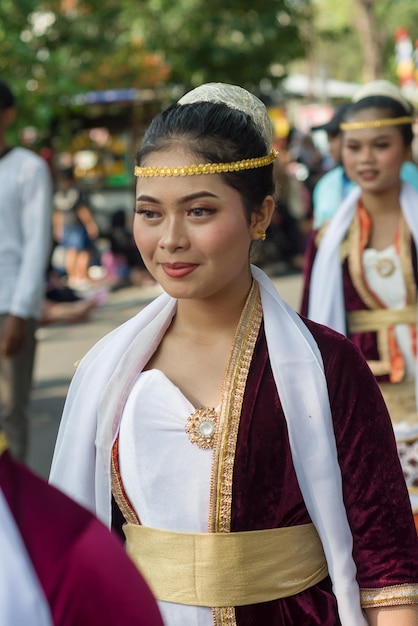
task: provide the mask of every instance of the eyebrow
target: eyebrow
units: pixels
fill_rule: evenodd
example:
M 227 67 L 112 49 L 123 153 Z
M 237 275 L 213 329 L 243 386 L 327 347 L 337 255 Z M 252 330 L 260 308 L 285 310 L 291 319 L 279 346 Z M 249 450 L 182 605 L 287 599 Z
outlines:
M 374 137 L 370 138 L 370 140 L 375 141 L 377 140 L 388 139 L 392 138 L 394 136 L 391 134 L 388 133 L 384 134 L 377 135 Z M 349 134 L 347 137 L 346 135 L 346 140 L 357 141 L 361 141 L 361 137 L 359 140 L 357 137 L 351 137 Z
M 209 197 L 218 198 L 217 194 L 204 190 L 189 194 L 178 199 L 177 203 L 180 204 L 197 199 L 204 197 Z M 158 199 L 148 195 L 141 194 L 137 197 L 137 201 L 151 202 L 156 204 L 160 204 L 160 201 Z

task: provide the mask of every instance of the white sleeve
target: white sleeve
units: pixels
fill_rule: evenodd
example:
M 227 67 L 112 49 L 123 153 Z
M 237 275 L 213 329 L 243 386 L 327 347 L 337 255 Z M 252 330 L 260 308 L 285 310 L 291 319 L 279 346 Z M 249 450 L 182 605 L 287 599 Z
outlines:
M 22 260 L 10 309 L 10 313 L 23 318 L 38 317 L 45 289 L 47 263 L 51 253 L 52 235 L 52 182 L 48 167 L 45 161 L 33 154 L 33 158 L 26 160 L 20 173 L 21 181 L 21 207 L 20 218 L 22 237 Z

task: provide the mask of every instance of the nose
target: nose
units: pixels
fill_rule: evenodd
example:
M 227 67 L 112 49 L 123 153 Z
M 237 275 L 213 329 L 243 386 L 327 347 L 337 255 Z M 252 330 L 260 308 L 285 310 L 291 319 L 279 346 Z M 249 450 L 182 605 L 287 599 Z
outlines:
M 160 247 L 170 252 L 173 252 L 179 249 L 185 249 L 188 245 L 188 240 L 187 231 L 183 219 L 179 216 L 170 216 L 165 219 L 161 231 L 159 243 Z
M 360 152 L 360 161 L 363 162 L 370 162 L 374 160 L 374 158 L 372 146 L 370 146 L 366 144 L 366 145 L 362 146 Z

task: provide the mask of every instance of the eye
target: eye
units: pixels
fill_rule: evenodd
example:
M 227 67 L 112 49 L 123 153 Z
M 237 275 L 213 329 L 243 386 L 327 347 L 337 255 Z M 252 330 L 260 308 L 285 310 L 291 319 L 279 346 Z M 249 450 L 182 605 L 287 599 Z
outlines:
M 143 208 L 136 208 L 135 213 L 143 217 L 143 219 L 149 220 L 158 218 L 160 215 L 159 213 L 151 209 Z
M 204 217 L 212 214 L 216 211 L 215 210 L 210 208 L 204 207 L 195 207 L 193 208 L 188 210 L 188 215 L 192 216 L 193 217 Z

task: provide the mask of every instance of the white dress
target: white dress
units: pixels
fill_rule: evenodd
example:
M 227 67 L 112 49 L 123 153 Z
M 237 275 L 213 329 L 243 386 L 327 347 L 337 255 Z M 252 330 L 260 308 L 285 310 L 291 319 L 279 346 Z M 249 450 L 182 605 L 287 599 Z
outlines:
M 176 531 L 208 533 L 209 496 L 212 454 L 212 449 L 201 449 L 189 441 L 185 428 L 187 417 L 196 409 L 177 387 L 159 370 L 154 369 L 140 374 L 129 396 L 122 415 L 119 436 L 120 473 L 126 493 L 141 522 L 145 526 Z M 212 609 L 164 602 L 158 602 L 166 626 L 213 626 Z
M 365 249 L 363 255 L 363 266 L 367 282 L 373 291 L 388 308 L 395 309 L 400 309 L 404 307 L 406 303 L 406 289 L 399 257 L 395 249 L 394 244 L 382 250 L 378 250 L 370 248 Z M 397 342 L 405 360 L 406 376 L 409 378 L 413 378 L 415 371 L 415 358 L 412 349 L 410 331 L 408 324 L 399 324 L 395 326 L 395 334 Z M 380 261 L 388 261 L 393 263 L 393 272 L 389 275 L 383 276 L 377 272 L 377 263 Z

